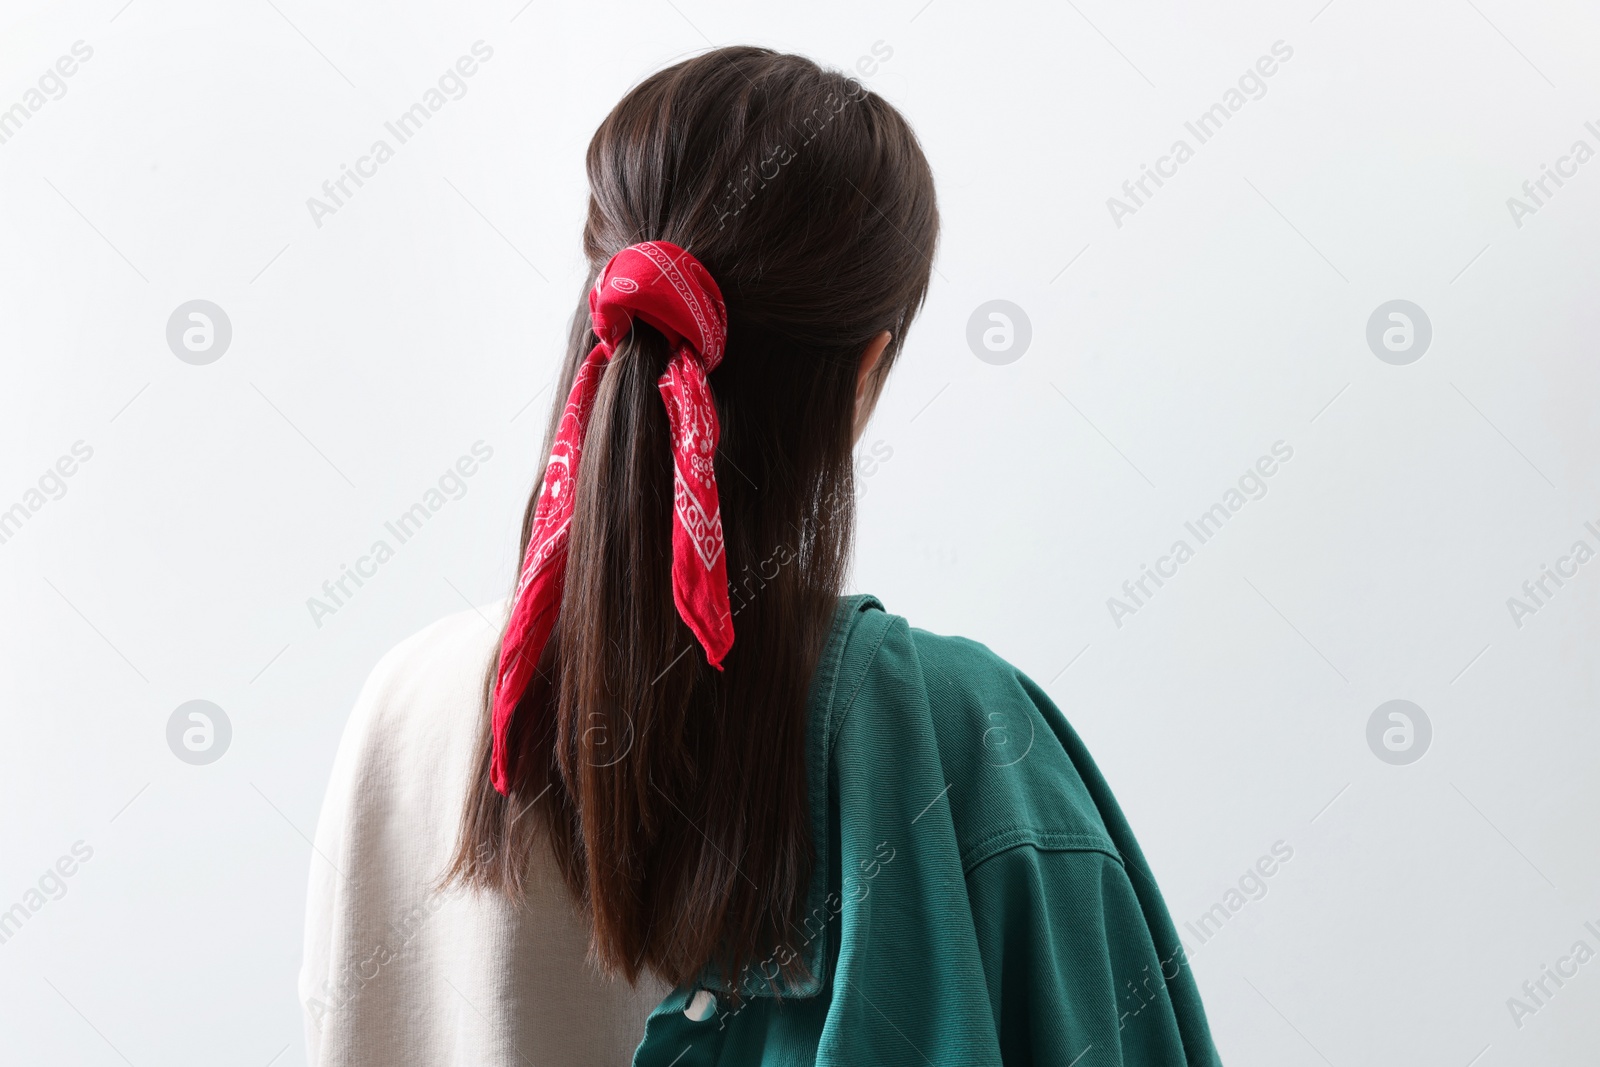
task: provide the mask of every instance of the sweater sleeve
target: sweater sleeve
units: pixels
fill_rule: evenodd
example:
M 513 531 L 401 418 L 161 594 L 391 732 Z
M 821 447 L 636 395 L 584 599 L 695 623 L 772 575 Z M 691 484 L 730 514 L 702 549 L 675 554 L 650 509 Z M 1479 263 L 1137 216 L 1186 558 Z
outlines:
M 1139 897 L 1121 860 L 1098 850 L 1054 850 L 1024 844 L 998 853 L 975 865 L 966 875 L 974 925 L 1004 1063 L 1149 1067 L 1215 1067 L 1218 1063 L 1191 978 L 1180 951 L 1164 958 L 1158 950 Z

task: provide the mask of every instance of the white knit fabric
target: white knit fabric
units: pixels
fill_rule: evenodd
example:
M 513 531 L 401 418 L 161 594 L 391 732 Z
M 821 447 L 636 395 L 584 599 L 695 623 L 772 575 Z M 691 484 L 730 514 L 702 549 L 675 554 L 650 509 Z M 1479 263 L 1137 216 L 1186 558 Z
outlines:
M 298 994 L 305 1012 L 308 1061 L 314 1067 L 445 1067 L 613 1067 L 630 1062 L 648 1014 L 669 990 L 649 979 L 636 988 L 603 978 L 587 961 L 588 935 L 552 863 L 538 868 L 526 904 L 515 908 L 497 896 L 432 889 L 450 856 L 472 766 L 480 719 L 480 687 L 508 604 L 448 616 L 400 644 L 380 661 L 361 692 L 340 744 L 316 833 Z

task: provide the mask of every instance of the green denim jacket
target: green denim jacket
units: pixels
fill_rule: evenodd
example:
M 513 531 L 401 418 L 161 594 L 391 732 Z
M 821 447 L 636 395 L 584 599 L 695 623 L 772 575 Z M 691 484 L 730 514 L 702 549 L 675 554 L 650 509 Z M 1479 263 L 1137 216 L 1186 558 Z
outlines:
M 807 753 L 816 860 L 805 915 L 789 942 L 743 977 L 744 1000 L 735 1008 L 727 981 L 712 972 L 670 994 L 651 1014 L 633 1061 L 636 1067 L 811 1064 L 931 1067 L 1075 1067 L 1219 1065 L 1198 991 L 1160 893 L 1114 798 L 1076 734 L 1040 687 L 979 643 L 915 630 L 870 595 L 844 598 L 813 688 Z M 790 952 L 801 954 L 812 978 L 798 983 L 771 982 Z

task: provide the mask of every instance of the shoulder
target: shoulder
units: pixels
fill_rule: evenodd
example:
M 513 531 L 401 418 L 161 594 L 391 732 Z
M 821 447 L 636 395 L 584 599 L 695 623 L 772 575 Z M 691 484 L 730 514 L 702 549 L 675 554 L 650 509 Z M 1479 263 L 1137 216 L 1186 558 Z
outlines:
M 915 732 L 936 746 L 963 866 L 967 870 L 1005 850 L 1026 846 L 1048 851 L 1097 853 L 1121 862 L 1102 810 L 1103 782 L 1069 722 L 1040 686 L 984 644 L 964 637 L 936 634 L 910 625 L 904 618 L 886 613 L 862 634 L 873 646 L 861 690 L 874 698 L 863 703 L 891 706 L 856 707 L 850 713 L 872 718 L 878 731 L 895 736 L 876 739 L 903 745 L 907 719 L 927 722 L 929 730 Z
M 481 704 L 482 688 L 509 602 L 503 601 L 483 607 L 464 610 L 439 619 L 394 645 L 372 668 L 346 726 L 346 742 L 369 735 L 391 745 L 417 734 L 431 735 L 446 742 L 464 733 L 471 736 L 478 719 L 475 709 Z
M 324 806 L 325 820 L 347 806 L 393 803 L 399 795 L 414 801 L 449 799 L 454 802 L 470 770 L 481 719 L 482 688 L 504 612 L 504 603 L 455 613 L 438 620 L 399 642 L 381 657 L 368 676 L 347 720 L 331 774 Z
M 501 601 L 488 606 L 471 608 L 440 618 L 400 641 L 379 659 L 368 678 L 365 687 L 371 694 L 399 698 L 423 692 L 455 689 L 474 672 L 481 683 L 484 668 L 505 617 L 507 602 Z
M 372 669 L 348 717 L 327 782 L 315 835 L 317 853 L 331 862 L 312 865 L 307 931 L 326 942 L 336 902 L 344 899 L 377 907 L 378 914 L 397 914 L 427 895 L 426 887 L 447 862 L 474 765 L 482 716 L 480 689 L 497 629 L 473 610 L 440 619 L 395 645 Z M 497 622 L 493 607 L 482 614 Z

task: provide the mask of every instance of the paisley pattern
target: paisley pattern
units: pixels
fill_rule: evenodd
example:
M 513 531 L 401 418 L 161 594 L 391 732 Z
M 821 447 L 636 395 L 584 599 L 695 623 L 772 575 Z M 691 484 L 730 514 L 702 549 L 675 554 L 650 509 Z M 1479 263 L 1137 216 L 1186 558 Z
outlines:
M 720 430 L 707 375 L 720 363 L 726 346 L 727 314 L 720 290 L 702 264 L 679 246 L 666 242 L 648 242 L 623 248 L 602 269 L 589 296 L 592 327 L 598 341 L 575 376 L 545 471 L 511 617 L 500 651 L 492 710 L 491 782 L 502 795 L 509 791 L 508 734 L 516 704 L 528 686 L 559 611 L 568 543 L 585 430 L 606 364 L 637 318 L 661 331 L 674 353 L 657 383 L 668 415 L 674 461 L 673 590 L 677 610 L 704 649 L 708 662 L 719 670 L 734 640 L 714 462 Z

